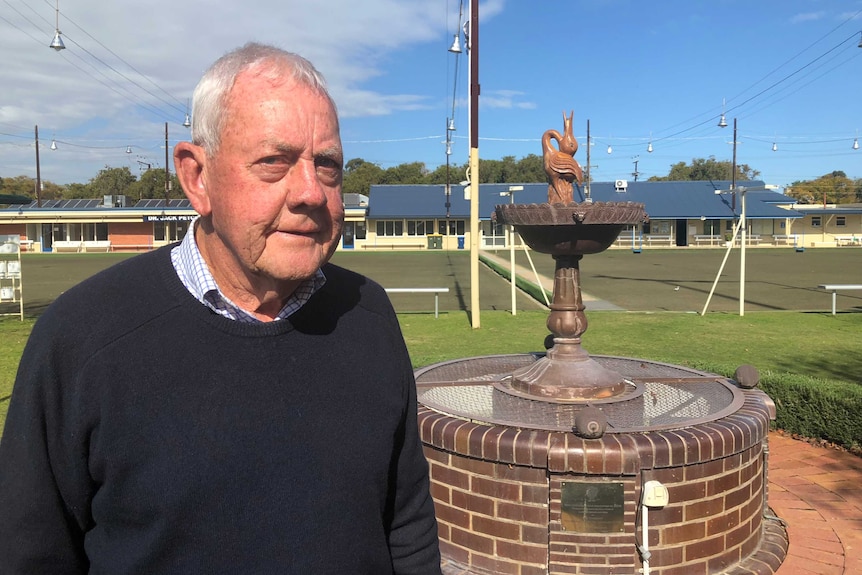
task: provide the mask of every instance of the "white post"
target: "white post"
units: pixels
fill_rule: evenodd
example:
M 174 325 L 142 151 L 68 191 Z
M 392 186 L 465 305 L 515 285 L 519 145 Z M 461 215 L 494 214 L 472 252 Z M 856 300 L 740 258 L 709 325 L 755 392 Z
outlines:
M 514 244 L 515 232 L 514 226 L 508 224 L 507 229 L 507 240 L 509 244 L 510 256 L 510 272 L 511 294 L 511 303 L 512 315 L 516 315 L 516 282 L 515 259 L 515 248 Z M 514 204 L 514 192 L 523 190 L 523 186 L 509 186 L 507 191 L 499 193 L 501 196 L 508 195 L 510 199 L 510 204 Z
M 513 226 L 509 225 L 508 228 L 508 232 L 510 248 L 510 263 L 511 297 L 512 313 L 513 317 L 517 313 L 516 306 L 516 282 L 515 261 L 514 230 Z
M 740 263 L 740 276 L 739 315 L 744 317 L 745 287 L 746 257 L 746 243 L 747 239 L 746 230 L 746 190 L 743 188 L 741 192 L 741 206 L 740 229 L 741 252 Z

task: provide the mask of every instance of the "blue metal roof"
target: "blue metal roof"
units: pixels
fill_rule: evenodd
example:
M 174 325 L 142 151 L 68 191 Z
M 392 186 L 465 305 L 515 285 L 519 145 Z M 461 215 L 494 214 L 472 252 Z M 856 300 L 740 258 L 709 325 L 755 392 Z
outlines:
M 103 199 L 52 199 L 42 201 L 42 205 L 38 207 L 38 203 L 35 199 L 31 203 L 24 205 L 16 205 L 12 207 L 0 209 L 0 211 L 71 211 L 94 210 L 103 211 L 107 210 L 152 209 L 165 209 L 165 199 L 145 199 L 137 201 L 133 208 L 131 205 L 125 207 L 105 206 Z M 169 209 L 192 209 L 188 199 L 169 199 Z
M 724 193 L 717 194 L 716 190 L 727 191 L 732 183 L 728 181 L 635 182 L 630 180 L 624 190 L 618 192 L 614 182 L 593 182 L 590 193 L 593 200 L 599 202 L 623 202 L 627 201 L 643 203 L 650 219 L 693 219 L 703 217 L 709 219 L 725 219 L 734 217 L 732 195 Z M 445 185 L 372 185 L 370 195 L 368 219 L 404 218 L 409 219 L 438 218 L 446 214 Z M 766 191 L 746 191 L 746 217 L 751 219 L 798 218 L 803 214 L 774 205 L 791 203 L 792 199 L 776 192 Z M 496 205 L 509 203 L 508 188 L 517 184 L 481 184 L 479 196 L 479 219 L 489 219 Z M 519 184 L 525 189 L 514 192 L 515 204 L 546 203 L 548 184 L 543 183 Z M 469 218 L 470 207 L 461 185 L 452 185 L 450 199 L 450 218 Z M 737 187 L 763 187 L 762 181 L 737 182 Z M 583 186 L 575 188 L 575 201 L 582 201 L 584 192 Z M 741 200 L 737 194 L 735 214 L 740 215 Z
M 829 205 L 825 208 L 820 204 L 811 204 L 805 205 L 797 204 L 793 209 L 805 215 L 817 215 L 821 214 L 838 215 L 862 214 L 862 204 L 855 203 L 853 204 L 845 204 Z
M 368 219 L 406 218 L 410 219 L 437 218 L 446 216 L 446 202 L 445 185 L 371 185 L 368 214 Z M 449 217 L 461 219 L 469 217 L 470 207 L 469 202 L 464 199 L 463 187 L 459 185 L 451 185 Z M 486 217 L 490 217 L 489 211 Z

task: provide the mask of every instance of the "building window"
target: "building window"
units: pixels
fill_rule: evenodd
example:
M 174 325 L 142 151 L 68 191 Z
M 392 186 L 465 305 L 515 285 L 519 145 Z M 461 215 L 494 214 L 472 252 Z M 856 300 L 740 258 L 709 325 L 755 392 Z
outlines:
M 434 229 L 433 220 L 407 220 L 407 236 L 421 236 L 433 234 Z
M 86 241 L 108 241 L 108 228 L 106 223 L 87 223 L 83 225 L 83 239 Z
M 64 239 L 71 241 L 82 241 L 82 224 L 78 223 L 68 224 L 66 232 L 68 236 Z
M 844 216 L 837 216 L 836 219 L 836 226 L 841 227 L 847 226 L 846 225 L 846 217 Z
M 363 220 L 362 222 L 356 222 L 355 229 L 355 239 L 366 239 L 367 232 L 366 231 L 366 224 Z
M 438 220 L 438 233 L 441 235 L 465 235 L 465 220 Z
M 811 225 L 813 227 L 821 227 L 821 216 L 812 216 Z
M 774 220 L 768 219 L 755 219 L 753 220 L 748 220 L 750 224 L 750 233 L 757 235 L 770 235 L 774 234 Z
M 482 241 L 484 247 L 490 247 L 494 246 L 503 247 L 506 245 L 506 230 L 503 224 L 486 220 L 480 223 L 482 231 Z
M 650 222 L 649 229 L 644 232 L 647 234 L 660 234 L 669 235 L 671 232 L 671 220 L 655 220 Z
M 377 236 L 389 236 L 391 237 L 403 235 L 403 220 L 379 220 L 376 222 Z
M 176 222 L 154 222 L 153 227 L 153 233 L 154 241 L 164 241 L 173 242 L 182 240 L 187 231 L 190 222 L 184 221 Z

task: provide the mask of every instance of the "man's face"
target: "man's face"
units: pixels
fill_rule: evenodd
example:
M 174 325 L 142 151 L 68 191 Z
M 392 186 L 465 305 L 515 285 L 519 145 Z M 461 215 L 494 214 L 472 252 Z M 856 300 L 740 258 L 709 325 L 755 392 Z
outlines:
M 227 117 L 217 152 L 207 160 L 201 176 L 209 211 L 213 233 L 206 236 L 200 246 L 217 281 L 252 291 L 267 289 L 290 293 L 300 281 L 309 277 L 330 258 L 339 241 L 343 219 L 341 191 L 343 156 L 336 113 L 327 98 L 292 80 L 271 81 L 245 72 L 239 76 L 227 100 Z

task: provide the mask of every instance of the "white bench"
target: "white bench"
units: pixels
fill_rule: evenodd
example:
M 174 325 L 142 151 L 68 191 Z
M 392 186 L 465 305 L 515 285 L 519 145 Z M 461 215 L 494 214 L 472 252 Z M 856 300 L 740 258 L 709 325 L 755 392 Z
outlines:
M 642 236 L 648 245 L 652 245 L 653 242 L 662 243 L 667 243 L 669 246 L 672 242 L 672 235 L 661 235 L 650 234 Z
M 756 234 L 746 234 L 746 245 L 758 245 L 761 241 L 761 236 Z M 741 240 L 741 233 L 736 239 L 736 243 L 739 244 Z
M 842 235 L 843 236 L 834 236 L 835 241 L 837 246 L 858 246 L 862 241 L 862 235 L 859 236 L 855 235 L 850 235 L 846 236 Z
M 700 246 L 701 242 L 706 242 L 710 245 L 719 245 L 724 243 L 723 236 L 711 234 L 712 235 L 694 235 L 695 244 Z
M 111 244 L 110 251 L 116 252 L 131 251 L 147 251 L 152 250 L 154 246 L 151 242 L 147 244 Z
M 82 247 L 83 251 L 87 252 L 96 251 L 102 251 L 106 252 L 110 251 L 111 244 L 109 240 L 85 240 Z
M 385 288 L 386 293 L 434 293 L 435 299 L 435 318 L 439 317 L 439 293 L 448 293 L 450 288 Z
M 52 247 L 55 252 L 80 252 L 84 244 L 80 241 L 56 240 L 52 242 Z
M 799 236 L 796 234 L 773 234 L 773 240 L 776 245 L 781 244 L 791 245 L 790 244 L 797 246 Z
M 837 293 L 838 291 L 857 290 L 862 290 L 862 284 L 820 284 L 818 287 L 832 292 L 832 315 L 836 315 L 836 309 Z
M 421 249 L 426 247 L 426 243 L 407 243 L 393 242 L 391 243 L 385 243 L 363 244 L 363 249 L 388 249 L 392 250 L 399 249 L 407 249 L 414 250 Z

